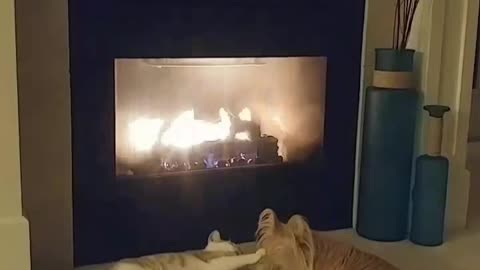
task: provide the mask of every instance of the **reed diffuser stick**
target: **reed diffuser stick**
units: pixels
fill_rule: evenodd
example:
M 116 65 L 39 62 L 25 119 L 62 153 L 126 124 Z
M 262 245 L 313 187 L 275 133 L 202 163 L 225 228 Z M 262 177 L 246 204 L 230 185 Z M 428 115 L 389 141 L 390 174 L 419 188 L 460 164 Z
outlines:
M 419 4 L 420 0 L 396 0 L 395 7 L 395 11 L 393 31 L 392 48 L 397 49 L 406 49 L 412 28 L 415 13 Z

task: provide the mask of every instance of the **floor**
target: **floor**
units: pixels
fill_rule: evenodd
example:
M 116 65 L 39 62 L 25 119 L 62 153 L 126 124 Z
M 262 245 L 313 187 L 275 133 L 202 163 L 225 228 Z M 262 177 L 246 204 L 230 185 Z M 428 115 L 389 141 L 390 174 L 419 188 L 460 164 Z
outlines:
M 480 227 L 476 230 L 471 229 L 463 232 L 451 235 L 446 243 L 439 247 L 423 247 L 415 245 L 407 241 L 392 243 L 381 243 L 367 240 L 358 236 L 351 230 L 333 232 L 332 234 L 338 239 L 350 242 L 359 248 L 377 255 L 385 259 L 395 265 L 400 269 L 407 270 L 423 270 L 427 269 L 444 270 L 472 270 L 477 269 L 480 264 L 480 258 L 478 255 L 478 248 L 480 245 Z
M 334 231 L 329 233 L 333 237 L 342 241 L 349 242 L 361 249 L 378 255 L 395 265 L 400 269 L 405 270 L 423 270 L 427 269 L 444 270 L 476 270 L 480 264 L 480 258 L 478 255 L 478 249 L 480 245 L 480 226 L 477 231 L 470 229 L 461 233 L 451 235 L 446 243 L 442 246 L 433 248 L 417 246 L 407 241 L 392 243 L 383 243 L 370 241 L 360 237 L 351 229 L 347 230 Z M 75 270 L 108 270 L 110 265 L 98 265 L 79 268 Z

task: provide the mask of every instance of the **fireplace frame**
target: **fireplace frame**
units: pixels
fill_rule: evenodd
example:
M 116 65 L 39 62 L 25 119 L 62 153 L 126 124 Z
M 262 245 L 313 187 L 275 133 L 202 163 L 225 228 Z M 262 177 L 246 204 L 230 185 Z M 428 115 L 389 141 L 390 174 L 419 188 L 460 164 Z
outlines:
M 154 179 L 139 181 L 116 181 L 115 176 L 114 58 L 209 57 L 243 57 L 324 56 L 328 57 L 326 96 L 324 144 L 307 166 L 294 164 L 275 171 L 273 175 L 299 172 L 291 178 L 306 178 L 302 184 L 284 180 L 276 189 L 278 194 L 285 194 L 284 198 L 276 196 L 250 208 L 254 212 L 261 206 L 275 207 L 282 217 L 298 212 L 307 216 L 315 229 L 333 229 L 351 227 L 352 215 L 356 139 L 364 9 L 364 1 L 321 1 L 314 7 L 299 2 L 291 5 L 259 5 L 248 1 L 227 6 L 205 4 L 197 7 L 171 3 L 160 4 L 146 1 L 141 4 L 127 1 L 70 0 L 69 12 L 70 28 L 70 59 L 72 102 L 74 226 L 75 265 L 81 265 L 109 261 L 125 256 L 133 256 L 170 249 L 175 250 L 185 248 L 186 243 L 202 244 L 199 237 L 176 246 L 167 241 L 162 246 L 145 242 L 130 248 L 126 245 L 135 243 L 135 239 L 118 239 L 137 229 L 114 223 L 129 218 L 128 213 L 143 211 L 131 199 L 132 195 L 155 190 L 159 182 Z M 254 194 L 267 197 L 273 192 L 267 188 L 274 183 L 267 180 L 256 181 L 254 176 L 252 182 L 256 184 Z M 237 233 L 232 229 L 231 233 L 237 236 L 234 240 L 244 241 L 251 232 Z M 159 7 L 163 10 L 162 16 L 156 17 Z M 131 19 L 130 14 L 142 14 Z M 314 168 L 312 175 L 307 168 Z M 349 9 L 342 8 L 348 2 Z M 294 203 L 284 199 L 289 197 Z

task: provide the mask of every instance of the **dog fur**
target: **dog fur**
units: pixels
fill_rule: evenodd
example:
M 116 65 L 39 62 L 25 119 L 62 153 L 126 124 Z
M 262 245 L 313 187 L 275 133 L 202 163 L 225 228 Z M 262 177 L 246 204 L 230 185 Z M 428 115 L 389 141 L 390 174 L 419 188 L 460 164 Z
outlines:
M 290 218 L 286 224 L 279 221 L 274 211 L 270 209 L 266 209 L 260 215 L 256 234 L 257 240 L 257 245 L 267 251 L 268 268 L 272 270 L 326 270 L 399 270 L 393 265 L 378 257 L 360 250 L 350 245 L 338 242 L 318 233 L 312 232 L 305 218 L 299 215 L 295 215 Z

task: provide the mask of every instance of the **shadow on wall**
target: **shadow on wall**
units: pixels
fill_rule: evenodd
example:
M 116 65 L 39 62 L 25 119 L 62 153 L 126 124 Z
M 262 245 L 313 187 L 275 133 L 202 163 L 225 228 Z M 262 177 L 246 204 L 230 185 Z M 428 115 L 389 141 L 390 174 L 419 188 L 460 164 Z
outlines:
M 471 174 L 471 183 L 470 190 L 468 220 L 468 226 L 471 227 L 480 228 L 480 198 L 478 195 L 480 192 L 480 169 L 477 164 L 480 164 L 480 140 L 476 142 L 470 142 L 468 146 L 467 167 Z
M 472 91 L 471 115 L 470 120 L 469 138 L 469 142 L 480 142 L 480 89 L 477 88 Z
M 476 87 L 472 92 L 471 111 L 469 132 L 468 141 L 467 168 L 471 174 L 471 179 L 470 196 L 468 218 L 468 226 L 478 228 L 480 225 L 480 199 L 477 195 L 480 191 L 480 170 L 477 165 L 480 164 L 480 89 Z

